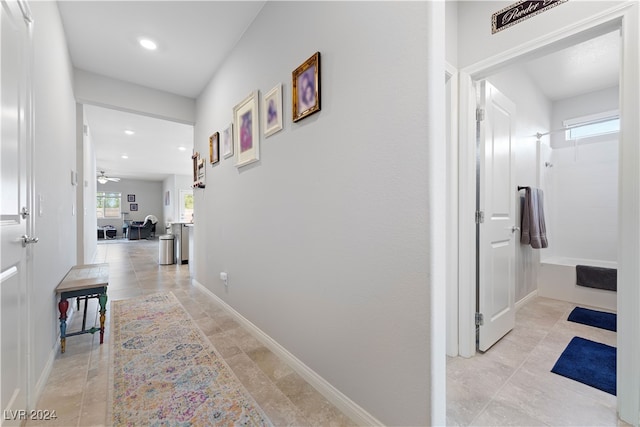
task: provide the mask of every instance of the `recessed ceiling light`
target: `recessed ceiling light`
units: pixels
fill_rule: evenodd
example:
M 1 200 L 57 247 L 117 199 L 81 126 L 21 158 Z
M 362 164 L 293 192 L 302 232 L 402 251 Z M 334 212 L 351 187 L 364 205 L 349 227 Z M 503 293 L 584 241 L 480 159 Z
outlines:
M 157 43 L 152 40 L 146 38 L 143 38 L 139 39 L 139 44 L 144 48 L 148 50 L 156 50 L 157 48 Z
M 186 148 L 182 146 L 181 146 L 177 148 L 181 151 L 186 151 Z
M 124 154 L 120 157 L 123 159 L 128 159 L 129 158 L 128 155 Z
M 134 135 L 135 133 L 134 131 L 130 130 L 125 130 L 124 133 L 128 135 Z

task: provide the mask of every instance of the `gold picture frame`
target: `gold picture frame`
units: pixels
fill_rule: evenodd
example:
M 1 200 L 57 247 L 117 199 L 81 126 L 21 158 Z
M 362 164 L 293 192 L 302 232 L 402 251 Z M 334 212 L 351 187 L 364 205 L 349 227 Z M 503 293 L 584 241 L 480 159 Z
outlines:
M 309 58 L 292 72 L 292 114 L 293 122 L 296 122 L 320 110 L 320 52 L 317 52 Z

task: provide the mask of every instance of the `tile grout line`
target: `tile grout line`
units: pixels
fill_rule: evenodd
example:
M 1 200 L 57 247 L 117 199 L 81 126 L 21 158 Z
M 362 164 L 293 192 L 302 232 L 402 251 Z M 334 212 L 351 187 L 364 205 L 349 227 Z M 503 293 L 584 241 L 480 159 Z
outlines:
M 473 418 L 469 424 L 469 425 L 473 425 L 476 420 L 484 413 L 491 403 L 495 402 L 495 397 L 501 392 L 516 374 L 517 374 L 527 361 L 529 361 L 533 352 L 549 335 L 556 327 L 558 323 L 562 320 L 566 310 L 565 310 L 548 330 L 546 330 L 544 336 L 541 337 L 536 344 L 527 354 L 523 361 L 515 368 L 513 372 L 503 383 L 489 399 L 487 403 L 481 408 Z M 547 426 L 551 426 L 540 419 L 539 421 L 544 423 Z

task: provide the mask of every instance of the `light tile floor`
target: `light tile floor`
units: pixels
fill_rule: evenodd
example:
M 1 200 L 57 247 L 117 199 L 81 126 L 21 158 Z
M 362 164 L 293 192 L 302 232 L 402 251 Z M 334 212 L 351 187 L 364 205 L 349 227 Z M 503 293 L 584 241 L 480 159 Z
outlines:
M 571 339 L 576 336 L 611 345 L 616 347 L 616 333 L 567 321 L 567 317 L 575 305 L 570 303 L 538 297 L 521 308 L 516 315 L 516 327 L 485 353 L 472 358 L 447 358 L 447 425 L 476 426 L 606 426 L 627 425 L 617 419 L 615 396 L 550 372 L 552 367 Z
M 99 345 L 99 333 L 74 336 L 67 338 L 66 353 L 56 355 L 51 374 L 37 404 L 37 409 L 55 411 L 58 419 L 46 421 L 28 421 L 26 426 L 108 426 L 107 412 L 109 381 L 110 301 L 130 298 L 145 294 L 166 291 L 173 292 L 214 345 L 245 387 L 275 425 L 316 426 L 346 426 L 355 424 L 232 318 L 207 294 L 192 286 L 187 265 L 158 265 L 158 239 L 147 241 L 107 241 L 98 245 L 97 254 L 93 262 L 108 262 L 110 266 L 109 302 L 107 308 L 107 323 L 103 345 Z M 82 317 L 79 313 L 69 321 L 68 331 L 80 330 Z M 89 318 L 97 324 L 97 300 L 89 300 Z
M 516 328 L 485 353 L 469 359 L 447 358 L 447 425 L 538 426 L 613 426 L 626 424 L 616 419 L 616 397 L 552 373 L 550 369 L 573 336 L 579 336 L 615 346 L 616 333 L 570 322 L 566 318 L 575 305 L 569 303 L 537 297 L 517 312 Z M 173 292 L 219 351 L 237 376 L 275 425 L 318 426 L 354 425 L 350 421 L 275 355 L 254 338 L 207 295 L 191 285 L 187 265 L 158 266 L 158 241 L 116 241 L 100 243 L 94 262 L 110 262 L 109 301 L 129 298 L 144 294 L 165 291 Z M 99 334 L 74 336 L 67 339 L 67 352 L 56 356 L 52 371 L 37 405 L 38 409 L 56 411 L 57 419 L 49 421 L 28 421 L 27 426 L 106 426 L 109 377 L 110 310 L 108 305 L 105 344 L 99 346 Z M 89 302 L 89 318 L 97 322 L 97 301 Z M 68 331 L 79 329 L 82 315 L 75 315 L 70 322 Z

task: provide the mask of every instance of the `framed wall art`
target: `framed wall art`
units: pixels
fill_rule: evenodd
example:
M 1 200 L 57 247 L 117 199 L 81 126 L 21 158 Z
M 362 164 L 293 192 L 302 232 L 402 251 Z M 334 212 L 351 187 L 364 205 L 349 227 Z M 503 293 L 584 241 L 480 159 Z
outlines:
M 204 184 L 205 174 L 205 159 L 201 159 L 199 152 L 195 152 L 192 156 L 193 166 L 193 183 L 192 188 L 205 188 L 205 182 Z
M 234 137 L 234 147 L 236 159 L 236 167 L 241 167 L 259 160 L 259 148 L 260 144 L 259 123 L 258 92 L 256 90 L 234 107 L 233 111 L 234 125 L 235 130 Z
M 308 59 L 292 72 L 292 115 L 294 123 L 320 110 L 320 53 L 317 52 Z
M 210 136 L 209 139 L 210 162 L 212 164 L 218 163 L 220 159 L 219 153 L 220 149 L 219 140 L 219 132 L 216 132 Z
M 131 203 L 130 206 L 130 211 L 138 211 L 138 204 L 136 203 Z
M 234 154 L 233 137 L 233 125 L 231 122 L 228 127 L 222 132 L 222 155 L 226 158 L 230 157 Z
M 282 85 L 278 84 L 265 95 L 264 95 L 262 108 L 263 116 L 264 136 L 267 137 L 283 129 L 282 106 Z
M 137 201 L 135 199 L 135 195 L 131 194 L 128 194 L 127 199 L 128 202 L 133 202 Z

